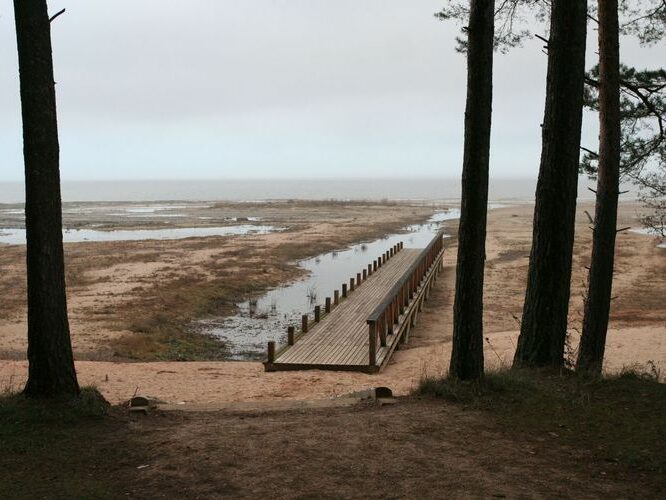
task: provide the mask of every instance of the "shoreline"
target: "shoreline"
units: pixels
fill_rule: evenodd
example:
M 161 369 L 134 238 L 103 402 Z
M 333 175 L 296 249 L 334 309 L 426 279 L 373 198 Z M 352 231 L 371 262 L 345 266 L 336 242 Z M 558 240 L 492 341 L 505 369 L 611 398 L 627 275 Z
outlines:
M 82 383 L 96 385 L 109 400 L 118 402 L 128 399 L 136 389 L 149 395 L 173 402 L 223 404 L 231 401 L 324 399 L 379 385 L 388 385 L 398 394 L 407 394 L 424 374 L 436 375 L 444 373 L 448 365 L 452 319 L 453 286 L 455 278 L 456 240 L 446 239 L 445 269 L 405 348 L 397 352 L 391 364 L 380 375 L 371 375 L 316 371 L 264 373 L 261 363 L 240 361 L 180 362 L 114 362 L 78 361 Z M 606 359 L 606 371 L 617 372 L 636 363 L 649 367 L 648 363 L 653 362 L 656 370 L 666 373 L 666 305 L 662 299 L 666 294 L 666 257 L 651 239 L 639 234 L 622 233 L 618 236 L 615 293 L 618 297 L 613 303 Z M 489 213 L 485 298 L 486 363 L 490 369 L 509 364 L 518 333 L 515 317 L 520 318 L 531 238 L 532 205 L 501 208 Z M 583 204 L 577 218 L 577 232 L 574 257 L 570 314 L 571 332 L 581 321 L 582 301 L 591 237 Z M 0 366 L 0 386 L 7 385 L 10 377 L 18 387 L 26 368 L 25 361 L 1 361 Z M 622 204 L 619 223 L 630 223 L 635 216 L 635 205 Z M 290 237 L 307 238 L 304 230 Z M 572 334 L 570 345 L 575 349 L 576 339 Z M 301 243 L 281 240 L 280 245 Z M 452 225 L 449 232 L 456 234 Z

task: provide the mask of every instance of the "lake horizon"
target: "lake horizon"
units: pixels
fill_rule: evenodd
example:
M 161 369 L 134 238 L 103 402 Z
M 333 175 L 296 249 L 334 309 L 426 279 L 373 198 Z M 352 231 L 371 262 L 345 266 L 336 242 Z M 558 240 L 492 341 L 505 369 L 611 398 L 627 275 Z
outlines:
M 399 178 L 293 179 L 280 178 L 270 179 L 250 179 L 134 180 L 62 181 L 62 202 L 137 202 L 180 201 L 258 201 L 295 199 L 332 200 L 452 201 L 460 199 L 460 180 L 453 178 L 425 178 Z M 491 201 L 511 200 L 528 202 L 533 200 L 537 179 L 518 177 L 490 179 L 489 197 Z M 24 202 L 24 183 L 19 181 L 0 182 L 0 204 L 20 204 Z M 581 175 L 579 182 L 579 199 L 592 199 L 593 195 L 587 188 L 591 182 Z

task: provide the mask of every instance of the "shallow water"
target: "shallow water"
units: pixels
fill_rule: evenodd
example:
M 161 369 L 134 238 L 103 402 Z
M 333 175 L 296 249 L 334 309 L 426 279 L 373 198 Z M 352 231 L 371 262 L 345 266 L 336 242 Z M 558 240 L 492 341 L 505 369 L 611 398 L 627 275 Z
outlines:
M 271 226 L 245 224 L 235 226 L 215 227 L 176 228 L 147 230 L 124 230 L 104 231 L 89 229 L 67 229 L 63 231 L 63 242 L 68 243 L 93 242 L 133 241 L 144 240 L 170 240 L 197 237 L 256 234 L 268 234 L 282 229 Z M 25 229 L 0 228 L 0 243 L 15 245 L 23 245 L 26 241 L 26 233 Z
M 64 203 L 62 209 L 62 214 L 88 214 L 120 216 L 134 216 L 143 214 L 148 215 L 160 215 L 164 216 L 163 212 L 171 212 L 183 210 L 202 209 L 212 208 L 213 204 L 191 203 L 170 203 L 148 204 L 107 204 L 103 203 L 99 204 L 87 203 L 83 204 L 75 203 Z M 25 211 L 24 208 L 14 207 L 9 208 L 0 208 L 0 214 L 5 215 L 24 215 Z
M 316 304 L 322 305 L 327 297 L 332 297 L 335 289 L 341 290 L 342 283 L 346 282 L 396 243 L 403 242 L 405 248 L 425 248 L 442 226 L 442 222 L 459 218 L 459 209 L 454 209 L 437 213 L 424 224 L 408 226 L 403 234 L 395 234 L 366 243 L 359 243 L 345 250 L 327 253 L 299 262 L 299 266 L 310 272 L 305 279 L 272 290 L 252 302 L 248 300 L 238 304 L 239 312 L 236 316 L 217 319 L 209 319 L 197 321 L 195 328 L 203 333 L 211 334 L 223 340 L 230 351 L 229 359 L 241 360 L 246 359 L 258 359 L 265 355 L 267 341 L 272 340 L 285 343 L 287 327 L 300 325 L 302 315 L 313 311 Z

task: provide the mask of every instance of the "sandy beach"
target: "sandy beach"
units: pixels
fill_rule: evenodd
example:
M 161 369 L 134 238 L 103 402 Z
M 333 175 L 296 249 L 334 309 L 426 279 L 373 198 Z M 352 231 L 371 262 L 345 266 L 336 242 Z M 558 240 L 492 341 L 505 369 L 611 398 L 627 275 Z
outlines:
M 193 362 L 118 362 L 108 358 L 110 340 L 134 333 L 108 327 L 115 322 L 105 322 L 90 314 L 95 307 L 120 308 L 131 299 L 138 282 L 159 282 L 173 267 L 190 268 L 216 254 L 221 267 L 225 256 L 245 245 L 264 256 L 287 242 L 302 245 L 329 242 L 321 248 L 337 247 L 363 234 L 363 228 L 355 221 L 363 215 L 363 207 L 355 207 L 358 213 L 317 225 L 317 230 L 305 223 L 300 231 L 224 241 L 221 251 L 196 242 L 204 248 L 192 251 L 192 242 L 177 242 L 169 246 L 170 260 L 115 265 L 104 269 L 91 269 L 88 273 L 106 278 L 70 291 L 73 339 L 78 358 L 77 369 L 82 385 L 95 385 L 112 403 L 125 401 L 136 392 L 174 403 L 223 405 L 230 402 L 328 398 L 379 385 L 391 387 L 397 394 L 408 394 L 423 376 L 446 373 L 450 351 L 451 316 L 456 248 L 454 237 L 449 241 L 445 256 L 445 269 L 406 347 L 396 353 L 388 367 L 379 375 L 317 371 L 265 373 L 261 364 L 256 362 L 199 361 Z M 618 237 L 615 287 L 604 369 L 608 374 L 634 366 L 666 372 L 666 249 L 658 248 L 654 238 L 623 231 Z M 521 313 L 531 236 L 532 204 L 517 204 L 491 211 L 489 218 L 485 302 L 486 365 L 490 368 L 509 366 L 518 334 L 518 321 Z M 577 230 L 571 295 L 569 356 L 574 357 L 582 316 L 582 304 L 591 233 L 585 210 L 592 210 L 591 206 L 582 205 L 577 216 Z M 25 326 L 20 306 L 8 311 L 5 306 L 0 349 L 9 357 L 17 358 L 24 345 Z M 0 362 L 0 387 L 19 389 L 25 380 L 26 362 L 21 359 L 6 359 Z M 427 208 L 412 209 L 412 214 L 389 206 L 385 211 L 372 210 L 377 224 L 401 224 L 410 219 L 426 216 Z M 637 226 L 638 206 L 626 204 L 621 207 L 620 226 Z M 271 272 L 275 282 L 296 277 L 294 271 Z M 136 247 L 144 252 L 154 251 L 154 243 L 142 242 Z M 13 270 L 5 266 L 2 279 L 5 283 Z M 233 265 L 245 270 L 247 264 L 235 258 Z M 450 233 L 455 234 L 455 223 L 446 223 Z

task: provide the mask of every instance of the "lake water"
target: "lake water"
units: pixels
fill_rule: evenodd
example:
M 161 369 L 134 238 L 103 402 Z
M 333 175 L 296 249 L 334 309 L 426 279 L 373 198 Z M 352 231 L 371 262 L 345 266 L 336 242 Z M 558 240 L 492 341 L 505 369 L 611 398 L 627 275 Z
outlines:
M 235 316 L 197 321 L 194 327 L 197 331 L 213 335 L 223 341 L 230 351 L 230 359 L 259 359 L 264 356 L 267 342 L 273 340 L 285 343 L 287 327 L 300 325 L 302 315 L 312 313 L 316 304 L 322 305 L 326 297 L 332 297 L 335 289 L 341 290 L 342 283 L 346 282 L 396 243 L 403 242 L 405 248 L 425 248 L 441 228 L 444 222 L 459 218 L 459 209 L 454 209 L 436 213 L 426 223 L 407 227 L 403 233 L 390 235 L 370 242 L 356 244 L 345 250 L 327 253 L 299 262 L 299 266 L 308 272 L 308 276 L 304 279 L 272 290 L 252 302 L 248 300 L 238 304 L 239 312 Z
M 138 230 L 123 230 L 103 231 L 88 229 L 68 229 L 63 231 L 63 242 L 68 243 L 93 242 L 131 241 L 146 240 L 171 240 L 200 237 L 258 234 L 265 234 L 283 229 L 270 226 L 266 226 L 245 224 L 235 226 L 215 227 L 172 228 L 164 229 Z M 0 244 L 21 245 L 26 244 L 26 233 L 25 229 L 0 228 Z

